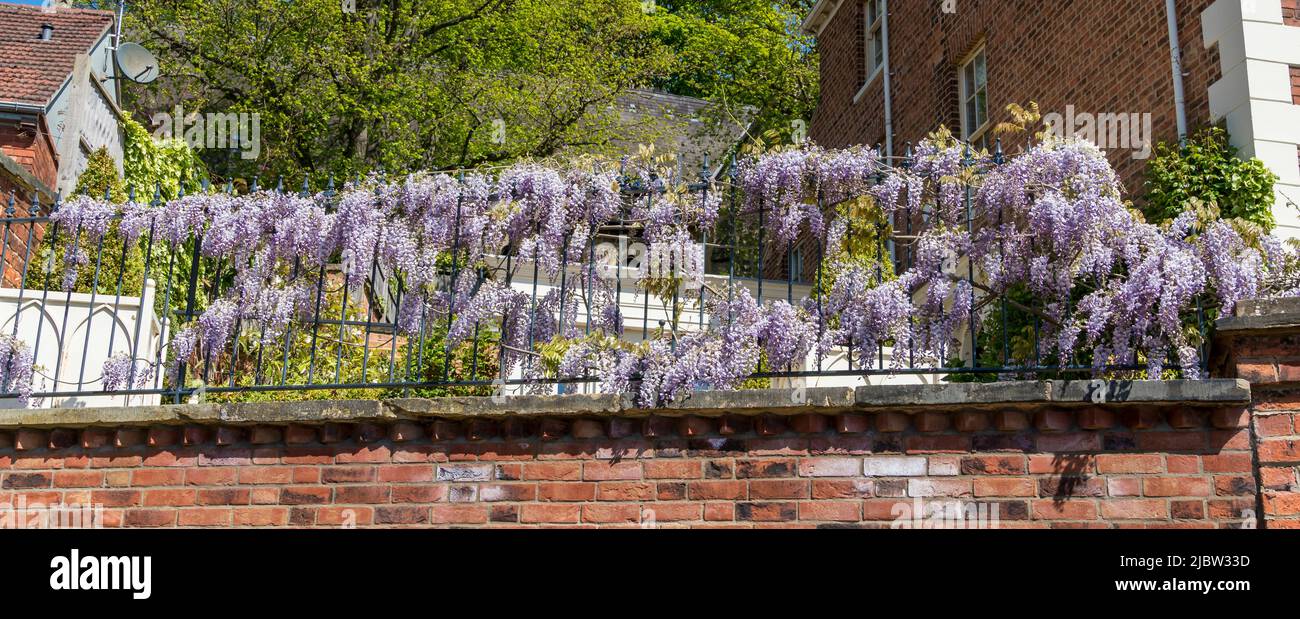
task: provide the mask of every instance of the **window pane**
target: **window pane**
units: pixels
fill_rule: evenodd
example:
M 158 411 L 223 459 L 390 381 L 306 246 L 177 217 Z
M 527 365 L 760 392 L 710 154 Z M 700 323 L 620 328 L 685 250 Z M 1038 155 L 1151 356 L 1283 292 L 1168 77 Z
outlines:
M 977 92 L 975 99 L 975 106 L 976 112 L 974 130 L 980 127 L 988 120 L 987 99 L 986 89 L 982 89 Z
M 964 89 L 963 94 L 967 98 L 972 97 L 976 89 L 974 82 L 974 74 L 972 65 L 967 65 L 963 70 Z
M 983 52 L 980 52 L 974 60 L 974 80 L 976 84 L 976 88 L 982 88 L 987 82 L 985 57 Z
M 976 109 L 976 101 L 974 97 L 966 100 L 965 113 L 963 116 L 963 137 L 969 137 L 972 132 L 978 127 L 975 125 Z
M 883 40 L 878 36 L 872 39 L 874 64 L 872 65 L 873 69 L 883 64 Z

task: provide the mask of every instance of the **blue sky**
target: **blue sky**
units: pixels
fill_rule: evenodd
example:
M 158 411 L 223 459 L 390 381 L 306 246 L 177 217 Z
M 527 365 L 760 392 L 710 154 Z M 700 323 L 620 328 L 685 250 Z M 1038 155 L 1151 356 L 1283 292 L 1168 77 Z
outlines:
M 42 0 L 0 0 L 0 3 L 16 4 L 25 5 L 38 5 L 42 4 Z

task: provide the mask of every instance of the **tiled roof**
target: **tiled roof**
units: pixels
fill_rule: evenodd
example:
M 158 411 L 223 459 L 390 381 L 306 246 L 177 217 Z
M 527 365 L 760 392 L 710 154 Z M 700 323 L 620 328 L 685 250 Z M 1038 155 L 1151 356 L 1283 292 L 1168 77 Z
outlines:
M 67 8 L 60 8 L 47 12 L 37 7 L 0 4 L 0 103 L 20 103 L 45 106 L 71 73 L 76 55 L 89 51 L 112 25 L 114 18 L 110 11 Z M 43 41 L 39 38 L 42 24 L 49 24 L 54 28 L 51 40 Z

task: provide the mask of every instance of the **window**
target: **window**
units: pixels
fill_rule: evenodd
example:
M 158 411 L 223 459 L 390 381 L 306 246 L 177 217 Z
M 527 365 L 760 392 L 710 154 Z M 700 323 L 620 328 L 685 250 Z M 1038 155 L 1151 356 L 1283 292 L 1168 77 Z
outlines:
M 884 64 L 884 53 L 883 18 L 885 11 L 885 0 L 867 0 L 865 21 L 866 45 L 865 53 L 866 61 L 866 81 L 870 82 Z
M 960 81 L 961 117 L 962 138 L 977 148 L 987 148 L 986 132 L 989 122 L 987 92 L 987 71 L 985 50 L 981 48 L 960 66 Z

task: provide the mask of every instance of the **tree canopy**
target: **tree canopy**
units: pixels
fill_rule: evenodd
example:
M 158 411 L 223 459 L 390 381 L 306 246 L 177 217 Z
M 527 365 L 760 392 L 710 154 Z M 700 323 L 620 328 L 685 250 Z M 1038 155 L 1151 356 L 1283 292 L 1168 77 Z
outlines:
M 614 105 L 619 95 L 633 88 L 654 88 L 717 102 L 714 123 L 744 123 L 740 118 L 754 118 L 760 130 L 775 129 L 790 134 L 811 111 L 816 99 L 816 59 L 809 40 L 798 33 L 798 23 L 811 1 L 707 0 L 697 2 L 622 0 L 358 0 L 351 12 L 349 0 L 141 0 L 128 6 L 124 32 L 159 55 L 162 77 L 154 85 L 130 87 L 131 107 L 146 116 L 182 105 L 186 115 L 196 112 L 242 112 L 260 114 L 260 156 L 246 161 L 235 152 L 209 149 L 200 153 L 217 176 L 323 174 L 350 175 L 380 169 L 392 172 L 486 166 L 565 152 L 609 152 L 612 138 L 635 141 L 641 127 L 631 126 Z

